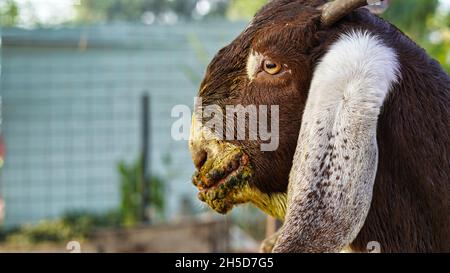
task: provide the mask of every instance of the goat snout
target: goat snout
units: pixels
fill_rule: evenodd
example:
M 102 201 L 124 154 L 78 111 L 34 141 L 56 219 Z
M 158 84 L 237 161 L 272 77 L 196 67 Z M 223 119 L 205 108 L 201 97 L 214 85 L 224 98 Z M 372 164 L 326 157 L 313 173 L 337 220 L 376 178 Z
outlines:
M 194 164 L 197 170 L 200 170 L 203 166 L 205 163 L 207 159 L 207 153 L 205 149 L 198 149 L 191 151 Z

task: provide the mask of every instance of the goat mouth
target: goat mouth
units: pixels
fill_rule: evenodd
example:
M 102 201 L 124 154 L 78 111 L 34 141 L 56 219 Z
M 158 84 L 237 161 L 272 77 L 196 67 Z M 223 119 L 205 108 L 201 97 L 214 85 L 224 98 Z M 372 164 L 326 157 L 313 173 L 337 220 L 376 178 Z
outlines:
M 239 193 L 243 187 L 247 185 L 252 175 L 252 170 L 249 163 L 249 158 L 247 154 L 240 151 L 231 155 L 227 155 L 215 161 L 218 164 L 209 164 L 210 168 L 206 167 L 201 169 L 193 175 L 192 181 L 199 191 L 198 196 L 199 200 L 206 203 L 214 210 L 219 213 L 224 214 L 231 210 L 234 204 L 242 203 L 234 197 L 240 194 Z

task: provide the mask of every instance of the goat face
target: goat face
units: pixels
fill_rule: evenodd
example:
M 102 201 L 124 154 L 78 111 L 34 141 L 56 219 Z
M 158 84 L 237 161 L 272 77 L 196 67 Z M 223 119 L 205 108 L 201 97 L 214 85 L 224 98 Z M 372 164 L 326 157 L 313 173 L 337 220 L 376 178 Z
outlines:
M 218 212 L 226 214 L 235 204 L 251 202 L 273 216 L 282 218 L 285 212 L 288 178 L 297 141 L 303 112 L 312 75 L 313 67 L 319 55 L 320 25 L 321 12 L 316 8 L 325 1 L 272 1 L 259 12 L 244 32 L 229 45 L 219 51 L 208 67 L 199 92 L 203 109 L 208 106 L 216 105 L 226 113 L 226 105 L 256 106 L 259 110 L 262 105 L 270 106 L 279 105 L 278 117 L 268 112 L 268 124 L 273 118 L 279 125 L 277 149 L 270 151 L 262 151 L 261 146 L 263 142 L 259 136 L 255 139 L 249 139 L 248 134 L 241 140 L 227 138 L 221 133 L 216 133 L 215 137 L 207 138 L 212 135 L 208 128 L 201 125 L 207 122 L 206 118 L 194 114 L 191 133 L 190 146 L 193 159 L 198 171 L 193 178 L 193 184 L 199 188 L 199 199 L 206 202 L 209 206 Z M 222 117 L 227 125 L 227 117 Z

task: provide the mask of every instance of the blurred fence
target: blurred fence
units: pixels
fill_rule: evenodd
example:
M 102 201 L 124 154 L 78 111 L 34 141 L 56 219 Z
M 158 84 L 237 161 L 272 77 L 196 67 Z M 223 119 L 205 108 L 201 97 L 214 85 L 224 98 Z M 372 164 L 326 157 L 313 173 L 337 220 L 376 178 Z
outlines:
M 179 104 L 192 105 L 207 60 L 241 30 L 243 25 L 223 22 L 204 24 L 187 24 L 171 26 L 144 26 L 116 25 L 79 28 L 41 29 L 34 30 L 2 29 L 1 59 L 2 133 L 5 139 L 7 153 L 1 176 L 0 191 L 6 202 L 6 212 L 5 225 L 10 226 L 59 216 L 69 211 L 81 210 L 95 212 L 104 212 L 118 207 L 120 199 L 119 176 L 116 166 L 121 159 L 130 162 L 136 160 L 140 153 L 140 117 L 141 97 L 145 91 L 151 96 L 151 136 L 150 151 L 153 172 L 167 178 L 166 199 L 169 218 L 184 210 L 186 199 L 195 197 L 194 190 L 189 181 L 193 169 L 185 142 L 175 142 L 170 135 L 172 106 Z M 171 158 L 170 164 L 162 158 Z

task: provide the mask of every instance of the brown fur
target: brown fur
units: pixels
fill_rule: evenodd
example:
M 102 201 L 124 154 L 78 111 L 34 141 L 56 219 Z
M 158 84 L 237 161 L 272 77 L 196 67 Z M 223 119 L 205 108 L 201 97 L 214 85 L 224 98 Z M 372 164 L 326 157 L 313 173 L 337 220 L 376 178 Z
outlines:
M 398 55 L 401 68 L 401 78 L 399 84 L 395 85 L 385 102 L 379 120 L 377 136 L 379 151 L 379 162 L 371 209 L 363 227 L 352 245 L 354 250 L 365 250 L 369 241 L 379 241 L 383 252 L 435 252 L 450 251 L 450 79 L 437 62 L 433 60 L 418 46 L 392 25 L 362 9 L 355 11 L 330 28 L 320 29 L 320 12 L 315 9 L 326 1 L 316 0 L 280 0 L 271 2 L 258 13 L 250 26 L 237 39 L 219 52 L 209 66 L 199 94 L 203 99 L 203 105 L 218 104 L 223 107 L 228 104 L 280 105 L 280 146 L 276 151 L 262 153 L 259 149 L 259 142 L 251 141 L 238 142 L 250 156 L 256 174 L 251 184 L 265 193 L 286 192 L 289 174 L 295 149 L 303 111 L 314 67 L 330 45 L 343 33 L 352 29 L 364 29 L 379 36 L 386 45 L 394 49 Z M 249 84 L 245 69 L 247 56 L 251 48 L 268 53 L 270 57 L 289 65 L 293 71 L 292 75 L 276 86 L 269 83 L 265 85 Z

